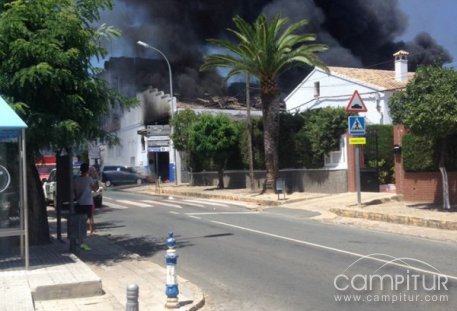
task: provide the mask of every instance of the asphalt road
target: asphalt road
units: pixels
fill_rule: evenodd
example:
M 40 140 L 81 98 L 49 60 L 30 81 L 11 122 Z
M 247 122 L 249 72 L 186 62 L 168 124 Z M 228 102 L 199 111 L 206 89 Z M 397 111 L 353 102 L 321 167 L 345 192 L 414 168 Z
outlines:
M 456 310 L 457 284 L 456 245 L 424 239 L 321 223 L 312 219 L 316 214 L 308 211 L 283 208 L 273 208 L 260 212 L 252 211 L 241 205 L 235 205 L 220 201 L 164 198 L 110 190 L 104 193 L 105 207 L 97 211 L 95 222 L 97 234 L 107 234 L 120 245 L 163 266 L 166 247 L 164 243 L 169 231 L 174 231 L 178 244 L 178 274 L 202 288 L 207 296 L 205 310 L 411 310 Z

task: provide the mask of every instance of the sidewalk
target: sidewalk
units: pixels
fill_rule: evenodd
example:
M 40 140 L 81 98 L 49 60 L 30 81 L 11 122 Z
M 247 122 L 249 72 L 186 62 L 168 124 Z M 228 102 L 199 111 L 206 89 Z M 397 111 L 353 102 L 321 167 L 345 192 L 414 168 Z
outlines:
M 62 298 L 71 298 L 101 295 L 103 292 L 100 278 L 80 260 L 74 255 L 66 252 L 66 245 L 55 240 L 50 244 L 39 246 L 34 246 L 30 248 L 30 263 L 29 270 L 25 270 L 23 261 L 18 257 L 0 259 L 0 310 L 34 310 L 34 301 Z
M 87 238 L 85 242 L 90 246 L 92 250 L 80 253 L 81 264 L 87 267 L 102 280 L 103 289 L 105 294 L 103 296 L 77 299 L 39 301 L 36 305 L 36 311 L 61 310 L 125 310 L 126 300 L 126 286 L 135 282 L 139 287 L 139 310 L 166 310 L 164 306 L 166 299 L 165 291 L 166 269 L 127 251 L 113 243 L 108 237 L 95 235 Z M 204 304 L 204 297 L 202 291 L 187 280 L 178 277 L 180 310 L 196 310 Z
M 63 242 L 53 239 L 51 244 L 30 247 L 30 266 L 28 271 L 24 269 L 24 262 L 18 257 L 0 258 L 0 311 L 62 311 L 76 311 L 125 310 L 126 302 L 126 289 L 128 285 L 134 283 L 139 286 L 139 304 L 140 310 L 165 310 L 166 294 L 165 296 L 166 269 L 127 251 L 113 243 L 108 237 L 95 235 L 87 238 L 85 242 L 91 247 L 90 251 L 80 253 L 79 257 L 69 253 L 69 243 L 65 238 Z M 196 310 L 202 307 L 204 303 L 204 295 L 200 289 L 188 281 L 178 276 L 180 310 Z M 49 226 L 54 226 L 52 219 Z M 67 232 L 64 225 L 63 231 Z

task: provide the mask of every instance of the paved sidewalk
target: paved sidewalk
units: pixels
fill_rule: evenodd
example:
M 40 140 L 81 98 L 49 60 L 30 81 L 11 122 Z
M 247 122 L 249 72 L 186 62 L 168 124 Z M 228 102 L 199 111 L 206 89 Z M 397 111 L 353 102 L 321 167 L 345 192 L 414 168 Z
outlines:
M 86 243 L 91 247 L 90 251 L 82 252 L 79 256 L 86 266 L 92 270 L 102 281 L 105 294 L 100 297 L 93 297 L 81 299 L 49 300 L 36 302 L 36 311 L 60 310 L 125 310 L 126 300 L 126 286 L 135 282 L 139 287 L 139 310 L 166 310 L 164 306 L 166 299 L 165 291 L 166 269 L 127 251 L 117 245 L 105 236 L 94 235 L 86 239 Z M 185 279 L 178 278 L 180 310 L 198 310 L 204 303 L 203 291 Z
M 125 310 L 126 300 L 126 287 L 133 282 L 139 285 L 139 300 L 140 310 L 165 310 L 166 297 L 165 292 L 166 269 L 129 252 L 118 246 L 107 237 L 94 235 L 87 238 L 85 242 L 91 247 L 90 251 L 80 253 L 79 257 L 69 253 L 69 244 L 66 238 L 63 242 L 53 239 L 51 244 L 39 246 L 32 246 L 30 250 L 30 266 L 28 272 L 24 268 L 24 262 L 17 256 L 0 258 L 0 311 L 62 311 L 82 311 Z M 188 281 L 178 277 L 180 310 L 198 310 L 204 303 L 204 295 L 200 289 Z M 54 226 L 52 219 L 50 225 Z
M 0 310 L 34 310 L 34 301 L 62 298 L 71 298 L 101 295 L 103 293 L 101 279 L 79 259 L 74 255 L 67 252 L 66 245 L 54 240 L 51 244 L 39 246 L 32 246 L 30 249 L 30 263 L 29 270 L 25 270 L 23 261 L 18 257 L 0 258 Z

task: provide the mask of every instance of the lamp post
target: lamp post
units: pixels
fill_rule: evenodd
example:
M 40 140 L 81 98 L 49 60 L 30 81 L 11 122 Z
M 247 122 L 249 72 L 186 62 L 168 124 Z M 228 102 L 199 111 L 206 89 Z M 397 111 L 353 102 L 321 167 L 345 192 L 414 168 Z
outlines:
M 169 72 L 169 82 L 171 102 L 171 118 L 175 117 L 174 116 L 175 109 L 174 104 L 173 92 L 172 75 L 171 67 L 168 59 L 163 52 L 156 48 L 142 41 L 137 41 L 137 44 L 144 47 L 151 49 L 159 53 L 165 60 L 167 64 Z M 170 137 L 170 159 L 169 164 L 173 166 L 174 182 L 176 185 L 178 182 L 176 157 L 176 154 L 175 149 L 172 141 Z M 173 127 L 171 127 L 171 132 L 170 136 L 173 132 Z

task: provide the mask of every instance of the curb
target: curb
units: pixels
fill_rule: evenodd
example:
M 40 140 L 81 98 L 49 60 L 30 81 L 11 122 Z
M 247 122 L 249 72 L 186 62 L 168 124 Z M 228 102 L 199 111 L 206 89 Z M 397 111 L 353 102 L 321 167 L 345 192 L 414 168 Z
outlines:
M 372 205 L 378 205 L 394 201 L 398 201 L 396 202 L 402 201 L 402 195 L 396 195 L 390 198 L 376 199 L 374 199 L 360 204 L 361 207 L 364 207 Z M 350 204 L 346 205 L 347 207 L 358 206 L 358 204 L 354 203 L 356 204 Z
M 102 281 L 100 280 L 86 281 L 75 283 L 71 283 L 54 285 L 50 285 L 38 286 L 30 290 L 34 301 L 65 299 L 80 298 L 98 296 L 103 295 L 102 285 Z
M 81 279 L 70 282 L 56 284 L 51 283 L 33 286 L 33 285 L 30 286 L 30 290 L 34 301 L 79 298 L 103 295 L 102 281 L 83 261 L 73 254 L 68 253 L 61 256 L 68 256 L 71 261 L 75 262 L 76 267 L 72 267 L 72 269 L 77 269 L 77 272 L 84 276 L 82 281 Z M 53 278 L 58 276 L 51 276 L 51 280 Z
M 356 218 L 360 218 L 369 220 L 380 221 L 391 223 L 400 224 L 411 225 L 415 226 L 449 230 L 457 230 L 457 222 L 441 220 L 433 219 L 428 219 L 417 217 L 401 215 L 392 215 L 381 213 L 361 211 L 356 211 L 347 209 L 335 208 L 331 208 L 330 211 L 339 216 L 345 217 Z
M 203 291 L 198 287 L 189 281 L 178 276 L 178 284 L 184 284 L 187 286 L 186 287 L 190 288 L 193 293 L 193 298 L 192 303 L 188 305 L 180 306 L 179 310 L 186 311 L 196 311 L 201 309 L 205 304 L 205 297 Z

